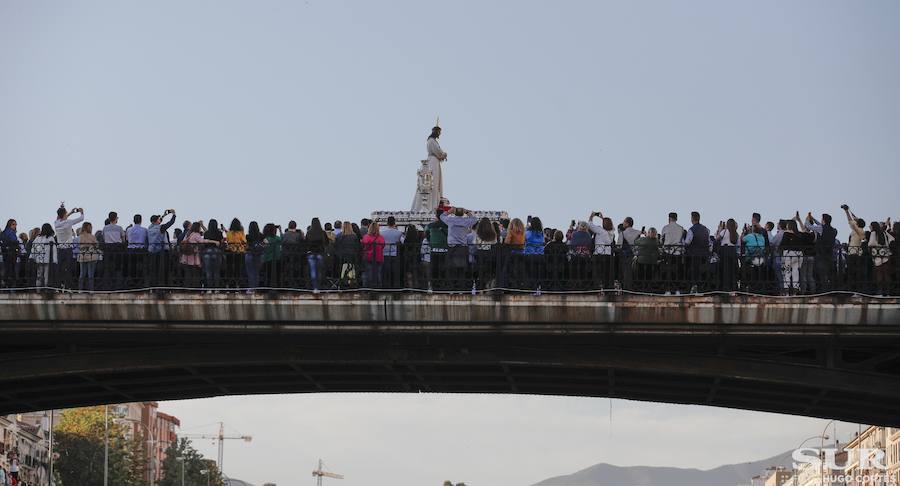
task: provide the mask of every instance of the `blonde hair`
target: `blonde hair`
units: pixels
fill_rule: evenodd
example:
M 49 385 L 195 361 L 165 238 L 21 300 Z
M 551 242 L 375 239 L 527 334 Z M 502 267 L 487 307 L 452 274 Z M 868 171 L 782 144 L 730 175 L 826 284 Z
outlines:
M 353 231 L 352 224 L 348 221 L 346 221 L 342 223 L 341 229 L 342 235 L 355 235 L 355 232 Z
M 89 222 L 84 222 L 81 227 L 79 233 L 79 234 L 84 233 L 92 233 L 92 224 Z
M 524 239 L 525 227 L 523 222 L 520 218 L 515 218 L 510 221 L 505 242 L 507 244 L 520 245 L 524 244 Z
M 373 221 L 369 224 L 367 234 L 373 236 L 380 236 L 379 222 Z

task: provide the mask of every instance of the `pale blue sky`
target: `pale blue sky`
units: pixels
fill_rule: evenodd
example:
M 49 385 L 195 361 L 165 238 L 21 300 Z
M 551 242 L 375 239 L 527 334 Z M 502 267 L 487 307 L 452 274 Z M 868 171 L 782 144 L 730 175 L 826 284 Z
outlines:
M 508 210 L 512 216 L 538 215 L 555 227 L 600 208 L 618 221 L 630 214 L 639 226 L 663 226 L 666 212 L 700 210 L 709 225 L 729 216 L 745 222 L 754 210 L 773 221 L 799 210 L 837 214 L 845 201 L 864 219 L 898 217 L 900 163 L 900 2 L 889 0 L 831 1 L 462 1 L 446 2 L 242 1 L 0 1 L 0 218 L 17 217 L 22 229 L 51 221 L 59 200 L 86 208 L 88 220 L 100 225 L 108 210 L 117 210 L 124 220 L 174 207 L 180 218 L 308 223 L 309 217 L 358 220 L 373 210 L 408 209 L 427 134 L 438 114 L 444 127 L 445 190 L 453 203 L 473 208 Z M 235 398 L 163 404 L 191 426 L 223 419 L 259 439 L 251 445 L 228 445 L 228 471 L 258 484 L 270 479 L 282 485 L 303 484 L 319 455 L 349 477 L 342 486 L 423 485 L 453 479 L 475 485 L 523 485 L 599 462 L 710 467 L 726 462 L 757 459 L 783 451 L 821 428 L 824 421 L 706 408 L 627 403 L 609 435 L 607 401 L 563 398 L 328 395 L 324 396 Z
M 437 114 L 444 124 L 445 190 L 454 203 L 475 208 L 508 210 L 513 216 L 538 215 L 556 227 L 601 208 L 618 221 L 630 214 L 638 226 L 663 225 L 667 211 L 700 209 L 711 224 L 728 216 L 745 222 L 754 209 L 773 221 L 798 209 L 837 213 L 845 200 L 864 218 L 896 216 L 900 170 L 900 3 L 889 0 L 842 1 L 442 2 L 311 2 L 160 1 L 0 2 L 0 160 L 8 170 L 0 207 L 27 227 L 51 220 L 59 200 L 84 207 L 95 225 L 113 208 L 124 217 L 176 207 L 180 218 L 228 220 L 233 216 L 283 223 L 293 218 L 305 225 L 311 216 L 360 219 L 372 210 L 408 209 L 425 140 Z

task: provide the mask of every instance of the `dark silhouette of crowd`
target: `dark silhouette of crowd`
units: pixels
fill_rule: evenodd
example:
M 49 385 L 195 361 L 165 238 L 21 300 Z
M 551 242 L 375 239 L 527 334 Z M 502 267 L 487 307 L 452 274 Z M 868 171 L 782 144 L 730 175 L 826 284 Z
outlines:
M 232 221 L 226 226 L 215 219 L 185 222 L 175 229 L 176 213 L 172 208 L 150 216 L 147 226 L 139 213 L 124 228 L 116 212 L 109 212 L 101 228 L 86 221 L 83 208 L 58 208 L 55 221 L 19 234 L 16 220 L 10 218 L 0 236 L 0 282 L 5 289 L 104 290 L 190 288 L 213 290 L 299 289 L 322 290 L 365 289 L 481 290 L 498 289 L 549 291 L 621 290 L 673 294 L 719 291 L 782 295 L 806 295 L 838 290 L 883 295 L 900 295 L 900 251 L 897 247 L 900 223 L 864 221 L 842 204 L 848 236 L 842 239 L 830 214 L 794 216 L 765 224 L 756 212 L 742 227 L 732 218 L 711 227 L 702 223 L 699 212 L 691 212 L 689 225 L 682 226 L 673 211 L 664 227 L 637 227 L 630 216 L 617 223 L 597 210 L 583 220 L 572 220 L 566 230 L 548 227 L 537 217 L 492 220 L 476 217 L 466 208 L 441 207 L 430 224 L 398 226 L 392 216 L 383 221 L 371 220 L 325 222 L 314 217 L 303 230 L 292 220 L 284 230 L 280 224 Z

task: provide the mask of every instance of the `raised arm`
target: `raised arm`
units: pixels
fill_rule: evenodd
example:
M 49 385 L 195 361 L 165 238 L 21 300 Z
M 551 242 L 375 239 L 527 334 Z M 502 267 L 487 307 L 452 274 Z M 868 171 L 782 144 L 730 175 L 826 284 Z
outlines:
M 161 231 L 165 231 L 167 230 L 174 224 L 176 217 L 174 210 L 171 210 L 170 215 L 171 213 L 171 217 L 170 221 L 162 225 L 161 226 Z
M 84 219 L 84 212 L 79 207 L 78 210 L 79 216 L 74 219 L 67 219 L 67 221 L 70 225 L 74 225 L 79 223 L 83 221 Z M 73 210 L 74 214 L 75 210 Z M 71 212 L 70 215 L 72 214 Z

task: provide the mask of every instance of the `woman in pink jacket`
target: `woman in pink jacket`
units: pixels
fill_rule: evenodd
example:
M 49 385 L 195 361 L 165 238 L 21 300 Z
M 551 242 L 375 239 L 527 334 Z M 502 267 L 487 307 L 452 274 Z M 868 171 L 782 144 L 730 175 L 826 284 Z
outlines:
M 365 267 L 365 271 L 363 275 L 363 287 L 381 288 L 381 271 L 384 260 L 384 250 L 385 240 L 380 234 L 378 221 L 374 221 L 369 225 L 367 234 L 362 239 L 363 264 Z
M 188 231 L 188 233 L 182 240 L 180 246 L 180 256 L 179 260 L 182 265 L 184 273 L 184 287 L 199 287 L 201 272 L 201 257 L 200 252 L 203 247 L 208 244 L 219 245 L 220 241 L 206 239 L 202 237 L 205 228 L 201 220 L 193 223 Z

